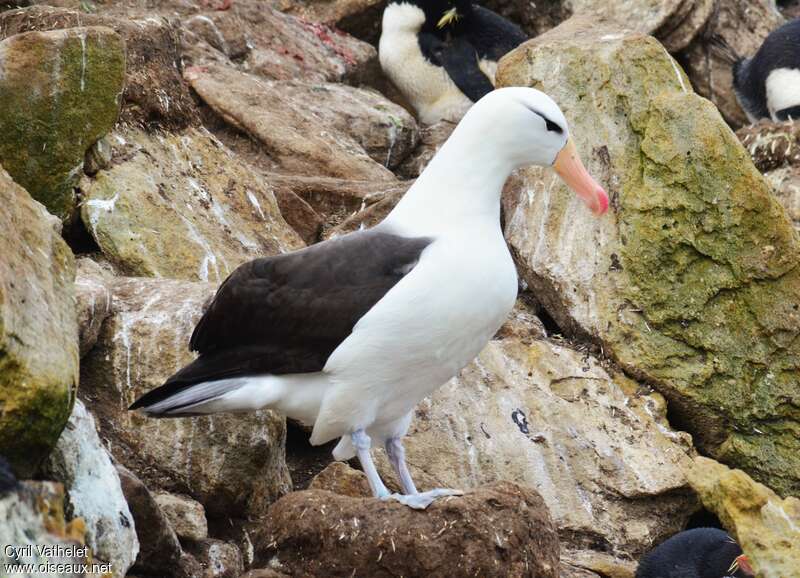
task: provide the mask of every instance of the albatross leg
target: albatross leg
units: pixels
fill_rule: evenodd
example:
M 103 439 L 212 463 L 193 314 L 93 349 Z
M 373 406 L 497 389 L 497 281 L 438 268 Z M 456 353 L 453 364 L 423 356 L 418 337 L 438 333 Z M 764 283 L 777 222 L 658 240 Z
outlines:
M 462 491 L 456 490 L 439 488 L 422 493 L 418 493 L 414 485 L 405 463 L 404 452 L 399 438 L 387 441 L 387 450 L 394 466 L 400 476 L 405 494 L 390 493 L 378 474 L 370 453 L 371 439 L 363 429 L 351 433 L 351 439 L 357 456 L 367 477 L 371 489 L 375 497 L 383 500 L 392 499 L 414 509 L 425 509 L 435 500 L 440 497 L 456 495 L 461 495 Z M 391 441 L 392 448 L 388 449 Z
M 405 459 L 405 450 L 399 437 L 393 437 L 386 441 L 385 446 L 389 459 L 400 480 L 404 495 L 398 494 L 390 494 L 382 499 L 393 499 L 409 507 L 416 509 L 425 509 L 435 500 L 440 497 L 456 495 L 463 495 L 461 491 L 452 489 L 438 488 L 422 493 L 418 492 L 408 469 Z
M 384 499 L 391 494 L 381 479 L 378 473 L 370 454 L 371 438 L 367 435 L 363 429 L 354 431 L 350 436 L 358 458 L 367 477 L 371 489 L 375 497 Z

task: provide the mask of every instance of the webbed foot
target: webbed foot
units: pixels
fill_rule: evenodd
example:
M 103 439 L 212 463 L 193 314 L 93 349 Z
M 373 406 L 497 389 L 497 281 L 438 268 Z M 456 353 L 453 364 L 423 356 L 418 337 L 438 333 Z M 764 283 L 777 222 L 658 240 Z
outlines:
M 458 496 L 463 495 L 463 491 L 459 490 L 442 488 L 437 488 L 425 492 L 414 494 L 401 494 L 395 493 L 387 495 L 381 498 L 383 500 L 394 500 L 413 509 L 425 510 L 433 502 L 439 498 L 449 496 Z

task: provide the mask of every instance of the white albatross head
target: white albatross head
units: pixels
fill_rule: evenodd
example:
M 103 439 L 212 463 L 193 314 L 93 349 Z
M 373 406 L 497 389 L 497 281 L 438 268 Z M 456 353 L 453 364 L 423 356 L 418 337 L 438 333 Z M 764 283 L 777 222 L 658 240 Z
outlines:
M 582 163 L 570 135 L 567 122 L 560 108 L 549 96 L 535 89 L 520 87 L 509 87 L 495 90 L 485 96 L 472 106 L 459 125 L 460 139 L 478 141 L 482 147 L 493 147 L 493 153 L 509 162 L 512 170 L 529 165 L 552 166 L 561 179 L 580 197 L 592 212 L 599 216 L 607 212 L 609 201 L 606 192 L 589 174 Z

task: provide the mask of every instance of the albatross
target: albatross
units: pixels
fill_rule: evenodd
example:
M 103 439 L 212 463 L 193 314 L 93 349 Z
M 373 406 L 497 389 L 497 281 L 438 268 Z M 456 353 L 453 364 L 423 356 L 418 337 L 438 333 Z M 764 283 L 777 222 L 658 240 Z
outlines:
M 475 357 L 499 329 L 515 303 L 518 287 L 516 271 L 500 226 L 500 191 L 512 170 L 529 165 L 551 166 L 597 216 L 607 211 L 608 197 L 582 165 L 563 114 L 554 100 L 532 88 L 503 88 L 486 95 L 471 108 L 440 150 L 389 215 L 375 227 L 341 236 L 289 253 L 254 260 L 239 266 L 222 284 L 191 335 L 190 348 L 200 356 L 129 407 L 153 417 L 175 417 L 272 409 L 314 428 L 309 441 L 316 446 L 340 438 L 332 454 L 340 461 L 357 456 L 376 498 L 393 499 L 413 508 L 426 508 L 435 498 L 461 493 L 444 487 L 419 493 L 406 465 L 402 440 L 409 427 L 415 405 L 453 377 Z M 370 453 L 373 442 L 383 444 L 404 492 L 391 494 L 379 476 Z

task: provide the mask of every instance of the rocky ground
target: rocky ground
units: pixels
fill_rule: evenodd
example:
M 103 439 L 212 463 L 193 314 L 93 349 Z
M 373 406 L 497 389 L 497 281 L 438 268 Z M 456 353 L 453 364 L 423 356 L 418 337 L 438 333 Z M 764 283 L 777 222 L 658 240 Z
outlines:
M 418 408 L 407 442 L 409 466 L 421 486 L 463 487 L 466 495 L 439 501 L 424 513 L 372 500 L 362 472 L 330 460 L 330 446 L 311 448 L 305 430 L 274 413 L 154 421 L 125 411 L 130 403 L 191 359 L 187 341 L 208 297 L 234 267 L 256 256 L 279 254 L 378 221 L 391 209 L 452 130 L 452 124 L 420 126 L 378 67 L 376 52 L 382 0 L 232 0 L 105 0 L 0 1 L 0 449 L 20 483 L 0 468 L 0 544 L 79 545 L 56 561 L 111 563 L 92 575 L 215 578 L 302 576 L 499 576 L 631 578 L 641 554 L 673 533 L 703 523 L 721 524 L 739 540 L 762 578 L 788 578 L 800 563 L 800 465 L 800 128 L 792 123 L 747 125 L 731 91 L 730 56 L 718 50 L 720 38 L 741 55 L 752 54 L 769 31 L 800 12 L 797 3 L 743 0 L 561 0 L 547 3 L 489 0 L 484 4 L 517 21 L 534 38 L 501 61 L 498 84 L 538 87 L 551 94 L 564 110 L 587 167 L 609 191 L 613 207 L 606 219 L 592 220 L 548 170 L 529 169 L 512 176 L 503 194 L 503 220 L 523 289 L 512 317 L 475 361 Z M 380 451 L 377 465 L 390 485 L 396 483 Z M 36 552 L 20 553 L 18 562 L 41 562 Z

